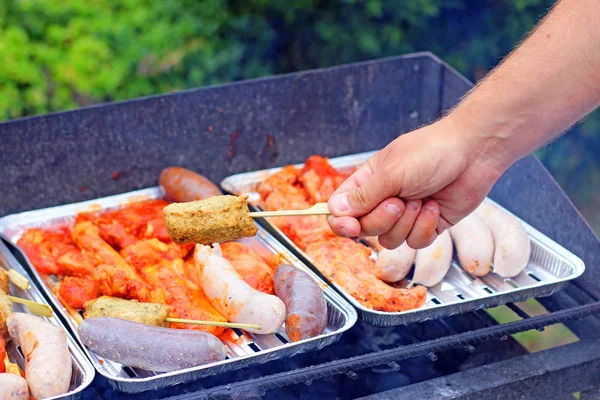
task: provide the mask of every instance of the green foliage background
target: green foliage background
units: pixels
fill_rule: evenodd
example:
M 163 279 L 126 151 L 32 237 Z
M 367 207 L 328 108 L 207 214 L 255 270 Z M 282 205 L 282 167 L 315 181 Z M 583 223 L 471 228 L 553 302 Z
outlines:
M 424 50 L 432 51 L 471 79 L 476 80 L 500 61 L 551 6 L 553 0 L 299 0 L 287 2 L 272 0 L 237 1 L 215 0 L 173 0 L 165 1 L 131 0 L 114 1 L 106 0 L 0 0 L 0 120 L 8 119 L 124 99 L 243 79 L 333 65 Z M 573 133 L 539 152 L 540 157 L 594 226 L 600 231 L 600 195 L 597 189 L 600 183 L 600 120 L 597 114 L 590 117 Z

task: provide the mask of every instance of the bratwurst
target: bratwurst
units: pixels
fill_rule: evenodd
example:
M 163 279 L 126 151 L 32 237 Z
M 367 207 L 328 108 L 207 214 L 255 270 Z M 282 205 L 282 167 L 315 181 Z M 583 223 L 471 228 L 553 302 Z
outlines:
M 26 377 L 32 396 L 36 399 L 56 396 L 68 392 L 71 380 L 72 370 L 72 360 L 68 350 L 67 337 L 65 331 L 39 317 L 23 313 L 12 313 L 7 320 L 7 324 L 10 335 L 19 345 L 27 359 L 26 370 Z
M 159 372 L 167 372 L 200 365 L 212 362 L 224 360 L 226 356 L 226 348 L 220 340 L 215 336 L 206 332 L 195 330 L 174 329 L 150 326 L 120 319 L 108 317 L 94 317 L 83 321 L 79 326 L 79 332 L 82 342 L 91 350 L 102 357 L 129 366 Z
M 300 340 L 317 336 L 323 333 L 327 324 L 327 303 L 324 296 L 323 291 L 316 281 L 307 273 L 287 264 L 282 264 L 277 267 L 273 280 L 274 284 L 275 294 L 283 301 L 286 307 L 286 322 L 285 326 L 286 332 L 291 341 L 295 342 Z
M 181 167 L 174 166 L 163 169 L 159 177 L 159 183 L 165 194 L 165 199 L 174 202 L 187 202 L 209 198 L 209 197 L 221 195 L 222 193 L 219 187 L 203 176 L 192 171 Z
M 0 376 L 0 400 L 29 400 L 29 394 L 28 385 L 26 380 L 20 376 L 8 373 L 2 373 Z M 4 363 L 2 359 L 0 362 Z
M 268 334 L 276 332 L 283 324 L 286 317 L 286 307 L 282 300 L 276 296 L 267 294 L 254 289 L 244 281 L 229 262 L 222 255 L 219 245 L 214 244 L 213 248 L 201 245 L 196 245 L 194 257 L 199 275 L 198 279 L 211 305 L 231 322 L 253 324 L 259 325 L 261 330 L 249 328 L 244 330 L 249 332 L 261 334 Z

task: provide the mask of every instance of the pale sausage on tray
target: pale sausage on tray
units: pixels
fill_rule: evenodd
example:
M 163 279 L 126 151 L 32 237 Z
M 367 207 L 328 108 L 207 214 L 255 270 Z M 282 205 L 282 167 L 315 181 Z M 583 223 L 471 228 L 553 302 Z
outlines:
M 165 194 L 165 199 L 172 202 L 187 202 L 204 199 L 222 194 L 221 190 L 216 185 L 206 178 L 199 174 L 190 170 L 180 167 L 174 166 L 163 169 L 159 177 L 159 183 Z
M 29 400 L 29 392 L 28 385 L 26 380 L 20 376 L 8 373 L 2 373 L 0 376 L 0 400 Z M 2 364 L 5 361 L 1 360 Z
M 60 328 L 37 316 L 21 313 L 12 313 L 7 320 L 7 324 L 10 335 L 18 343 L 27 359 L 25 375 L 32 395 L 35 399 L 40 399 L 59 395 L 68 392 L 72 373 L 72 360 L 68 350 L 66 333 Z
M 115 318 L 107 317 L 94 317 L 83 321 L 79 326 L 79 333 L 82 341 L 88 348 L 101 357 L 129 366 L 157 372 L 167 372 L 224 360 L 226 356 L 226 349 L 222 342 L 215 336 L 206 332 L 195 330 L 174 329 L 151 326 Z
M 377 259 L 375 265 L 376 267 L 374 271 L 376 276 L 385 282 L 392 283 L 399 281 L 407 276 L 411 269 L 416 256 L 416 250 L 410 248 L 405 241 L 401 246 L 391 250 L 382 247 L 378 250 Z
M 254 289 L 246 283 L 229 262 L 222 255 L 219 245 L 213 244 L 213 248 L 197 244 L 195 251 L 195 261 L 199 275 L 198 279 L 211 305 L 231 322 L 260 325 L 261 331 L 250 328 L 244 329 L 249 332 L 261 334 L 268 334 L 276 332 L 283 324 L 286 316 L 286 308 L 284 303 L 276 296 L 263 293 Z
M 495 206 L 487 203 L 482 203 L 475 212 L 485 221 L 492 234 L 495 246 L 493 264 L 493 272 L 505 278 L 513 277 L 521 273 L 528 263 L 531 253 L 531 244 L 527 233 L 519 220 Z
M 286 323 L 285 328 L 288 336 L 292 342 L 317 336 L 323 333 L 327 324 L 327 304 L 321 288 L 313 278 L 307 273 L 287 264 L 282 264 L 277 267 L 274 277 L 274 287 L 275 293 L 284 303 L 286 307 Z
M 474 276 L 482 277 L 489 273 L 491 270 L 494 253 L 494 243 L 492 235 L 489 229 L 483 220 L 477 214 L 473 213 L 466 217 L 454 226 L 449 229 L 450 234 L 456 248 L 459 262 L 462 268 L 470 274 Z
M 434 286 L 442 280 L 451 266 L 453 250 L 451 238 L 448 230 L 441 233 L 432 244 L 425 248 L 417 250 L 416 254 L 414 275 L 412 281 L 415 283 L 428 287 Z

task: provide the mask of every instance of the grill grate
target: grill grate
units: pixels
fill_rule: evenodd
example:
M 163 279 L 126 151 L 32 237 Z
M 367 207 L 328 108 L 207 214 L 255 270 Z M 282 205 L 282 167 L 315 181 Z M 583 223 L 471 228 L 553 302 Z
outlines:
M 247 380 L 237 383 L 218 386 L 205 390 L 201 393 L 180 396 L 179 399 L 203 398 L 230 398 L 242 393 L 264 393 L 268 390 L 304 382 L 310 382 L 340 374 L 354 375 L 359 370 L 380 366 L 390 366 L 398 365 L 397 361 L 423 356 L 427 357 L 434 362 L 438 358 L 435 353 L 461 347 L 468 351 L 475 344 L 497 339 L 504 339 L 513 334 L 534 329 L 540 329 L 546 326 L 562 322 L 577 320 L 591 315 L 600 313 L 600 300 L 592 303 L 557 311 L 552 313 L 527 318 L 502 325 L 492 325 L 472 331 L 468 331 L 436 339 L 420 342 L 415 338 L 415 342 L 408 345 L 385 350 L 377 351 L 344 359 L 327 362 L 315 365 Z M 480 311 L 471 314 L 476 314 Z

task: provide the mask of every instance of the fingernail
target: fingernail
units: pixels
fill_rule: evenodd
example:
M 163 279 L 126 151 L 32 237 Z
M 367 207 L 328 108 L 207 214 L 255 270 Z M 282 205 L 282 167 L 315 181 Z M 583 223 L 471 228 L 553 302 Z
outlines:
M 402 212 L 400 208 L 394 204 L 387 204 L 385 207 L 386 210 L 391 214 L 395 216 L 400 216 Z
M 406 203 L 406 207 L 413 211 L 415 211 L 419 209 L 419 202 L 410 200 Z
M 345 227 L 341 227 L 340 230 L 343 236 L 346 237 L 350 237 L 350 235 L 346 229 Z
M 433 205 L 428 205 L 424 207 L 424 211 L 428 212 L 429 213 L 435 213 L 437 212 L 437 208 Z
M 350 208 L 347 194 L 343 194 L 334 197 L 330 199 L 329 203 L 332 207 L 334 212 L 341 212 L 339 213 L 347 212 Z

